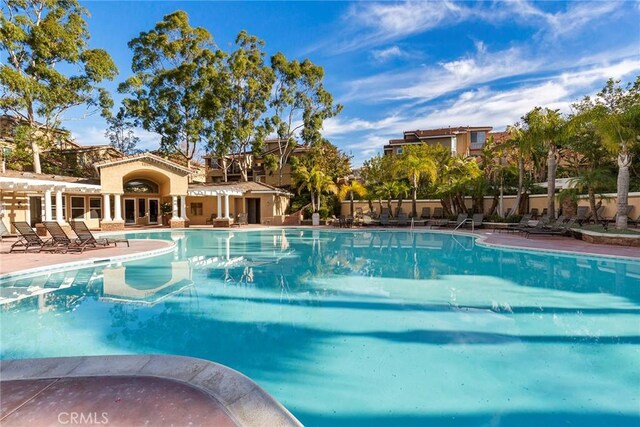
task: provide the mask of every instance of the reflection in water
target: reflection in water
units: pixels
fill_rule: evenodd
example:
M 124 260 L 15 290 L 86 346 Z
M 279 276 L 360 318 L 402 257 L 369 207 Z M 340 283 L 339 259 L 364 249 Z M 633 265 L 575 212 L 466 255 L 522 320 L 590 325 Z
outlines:
M 640 340 L 640 263 L 492 249 L 475 245 L 471 238 L 430 233 L 294 230 L 253 231 L 206 231 L 159 233 L 157 237 L 174 239 L 177 250 L 167 256 L 2 283 L 1 357 L 20 357 L 135 353 L 163 353 L 200 357 L 228 365 L 254 378 L 308 425 L 584 425 L 597 418 L 599 425 L 637 425 L 638 347 Z

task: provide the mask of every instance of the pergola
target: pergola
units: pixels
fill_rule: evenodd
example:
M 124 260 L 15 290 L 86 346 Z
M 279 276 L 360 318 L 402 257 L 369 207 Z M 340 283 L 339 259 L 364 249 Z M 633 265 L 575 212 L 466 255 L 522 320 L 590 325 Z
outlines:
M 188 190 L 188 196 L 202 197 L 213 196 L 217 197 L 217 219 L 230 219 L 229 196 L 243 196 L 244 192 L 240 189 L 227 186 L 219 186 L 211 185 L 203 188 L 191 189 Z M 224 196 L 224 216 L 222 216 L 222 199 Z
M 56 206 L 55 219 L 59 222 L 63 222 L 63 207 L 62 197 L 63 193 L 86 194 L 100 194 L 100 185 L 55 180 L 21 177 L 0 176 L 0 191 L 32 193 L 42 194 L 44 198 L 44 221 L 53 221 L 52 200 L 51 196 L 55 191 L 56 201 Z

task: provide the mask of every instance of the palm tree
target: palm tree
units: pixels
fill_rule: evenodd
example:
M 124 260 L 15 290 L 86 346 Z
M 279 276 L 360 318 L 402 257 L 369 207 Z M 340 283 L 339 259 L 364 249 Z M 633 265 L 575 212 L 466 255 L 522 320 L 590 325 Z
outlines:
M 518 183 L 516 199 L 514 204 L 514 208 L 518 214 L 520 212 L 521 200 L 524 192 L 525 168 L 525 160 L 531 156 L 533 149 L 534 142 L 532 139 L 530 134 L 523 129 L 520 122 L 506 128 L 509 135 L 508 146 L 514 149 L 517 158 L 518 170 Z
M 316 212 L 320 210 L 321 204 L 321 196 L 323 193 L 338 194 L 338 188 L 330 176 L 325 173 L 318 168 L 313 166 L 311 173 L 311 183 L 315 193 L 317 197 L 317 205 L 316 203 L 317 210 Z
M 321 195 L 324 193 L 338 194 L 338 189 L 336 185 L 330 177 L 316 166 L 312 167 L 310 170 L 304 165 L 300 165 L 295 168 L 293 175 L 294 180 L 298 185 L 298 192 L 299 194 L 305 189 L 309 191 L 311 195 L 311 202 L 313 211 L 318 212 L 321 206 Z
M 562 142 L 566 128 L 565 121 L 558 110 L 552 110 L 548 108 L 536 107 L 522 118 L 528 126 L 526 138 L 532 138 L 533 141 L 543 144 L 547 151 L 547 212 L 551 218 L 555 218 L 555 183 L 558 160 L 558 147 Z
M 391 199 L 409 191 L 407 185 L 400 181 L 396 180 L 392 180 L 381 183 L 379 187 L 380 194 L 387 198 L 387 206 L 391 216 L 392 214 Z M 401 207 L 401 202 L 399 201 L 399 207 Z
M 367 190 L 359 181 L 352 179 L 347 178 L 345 184 L 341 185 L 339 191 L 338 196 L 340 200 L 345 200 L 348 196 L 350 200 L 350 211 L 352 217 L 354 214 L 354 194 L 358 195 L 358 197 L 365 197 L 367 194 Z
M 437 165 L 434 157 L 430 155 L 427 144 L 420 145 L 408 146 L 404 147 L 403 153 L 399 157 L 395 165 L 397 172 L 406 176 L 410 182 L 412 197 L 412 217 L 417 217 L 417 196 L 418 188 L 421 177 L 426 175 L 434 182 L 437 176 Z
M 617 186 L 617 206 L 616 229 L 627 229 L 627 215 L 629 184 L 630 179 L 629 170 L 632 163 L 632 157 L 631 150 L 633 145 L 640 143 L 640 75 L 633 84 L 629 84 L 626 91 L 621 88 L 618 81 L 610 79 L 603 90 L 599 93 L 593 109 L 596 131 L 602 138 L 605 147 L 617 156 L 618 169 Z

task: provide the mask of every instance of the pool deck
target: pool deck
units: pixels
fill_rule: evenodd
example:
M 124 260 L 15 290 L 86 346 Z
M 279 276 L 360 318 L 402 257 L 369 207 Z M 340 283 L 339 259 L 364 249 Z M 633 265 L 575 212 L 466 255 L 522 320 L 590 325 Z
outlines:
M 15 242 L 17 238 L 4 238 L 0 245 L 0 275 L 21 272 L 27 269 L 35 273 L 39 269 L 45 269 L 71 267 L 75 265 L 90 263 L 103 263 L 123 261 L 146 256 L 152 256 L 173 250 L 174 242 L 159 240 L 130 240 L 130 247 L 123 243 L 118 243 L 118 246 L 88 248 L 82 253 L 70 251 L 66 253 L 40 252 L 19 252 L 9 253 L 11 245 Z
M 122 426 L 134 426 L 207 425 L 224 427 L 239 426 L 298 426 L 302 425 L 283 406 L 247 377 L 225 366 L 195 358 L 159 355 L 128 356 L 107 356 L 4 360 L 0 364 L 0 392 L 4 398 L 0 401 L 0 425 L 91 425 L 104 424 Z

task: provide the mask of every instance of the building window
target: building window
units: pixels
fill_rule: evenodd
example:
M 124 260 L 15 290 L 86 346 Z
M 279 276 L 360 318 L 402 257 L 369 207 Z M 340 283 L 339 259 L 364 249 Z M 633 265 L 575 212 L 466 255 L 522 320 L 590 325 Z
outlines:
M 124 193 L 159 193 L 158 185 L 150 180 L 142 179 L 136 179 L 127 182 L 124 186 Z
M 473 131 L 475 132 L 471 132 L 471 143 L 474 144 L 484 144 L 486 140 L 486 132 L 482 131 Z
M 92 219 L 102 219 L 102 198 L 98 197 L 90 197 L 89 199 L 90 217 Z
M 214 169 L 220 169 L 220 164 L 218 159 L 209 158 L 208 160 L 208 164 L 209 168 Z
M 71 196 L 71 218 L 80 220 L 84 220 L 85 210 L 85 197 L 75 197 Z
M 203 204 L 202 202 L 198 202 L 196 203 L 191 203 L 190 206 L 191 215 L 194 216 L 202 216 L 203 214 Z
M 66 218 L 66 199 L 63 194 L 62 201 L 62 218 L 57 218 L 57 210 L 56 197 L 54 193 L 51 197 L 51 203 L 52 207 L 53 219 L 58 221 L 63 220 Z
M 397 149 L 396 147 L 396 153 L 397 155 L 401 155 L 403 153 L 403 149 L 402 147 L 398 147 Z

